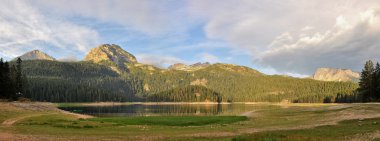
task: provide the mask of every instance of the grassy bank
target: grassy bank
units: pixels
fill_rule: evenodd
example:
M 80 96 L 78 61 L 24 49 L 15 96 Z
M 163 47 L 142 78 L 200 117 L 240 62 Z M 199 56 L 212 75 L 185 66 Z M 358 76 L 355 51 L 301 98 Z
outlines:
M 208 105 L 227 104 L 232 104 L 234 103 L 221 102 L 223 103 L 211 102 L 98 102 L 96 103 L 57 103 L 55 104 L 59 107 L 71 107 L 90 106 L 112 106 L 131 105 L 138 104 L 141 105 Z M 243 102 L 239 102 L 235 104 L 246 104 Z
M 380 118 L 376 118 L 372 119 L 365 119 L 359 120 L 361 119 L 349 120 L 343 121 L 336 125 L 331 125 L 318 127 L 310 129 L 296 130 L 287 130 L 266 132 L 248 135 L 242 135 L 232 138 L 232 140 L 240 141 L 257 140 L 285 141 L 293 141 L 316 140 L 323 140 L 325 141 L 330 140 L 330 141 L 346 139 L 347 140 L 372 140 L 376 138 L 380 137 L 379 131 L 380 127 Z
M 100 140 L 104 139 L 119 140 L 227 140 L 304 140 L 345 140 L 349 139 L 366 140 L 372 140 L 378 138 L 380 128 L 378 123 L 380 123 L 380 107 L 375 104 L 362 104 L 314 105 L 310 104 L 294 105 L 288 104 L 280 105 L 272 104 L 256 105 L 255 110 L 243 116 L 186 116 L 182 117 L 164 116 L 142 117 L 116 117 L 81 119 L 74 115 L 59 112 L 50 108 L 42 109 L 32 107 L 38 107 L 38 103 L 29 107 L 27 103 L 23 106 L 0 103 L 0 118 L 1 122 L 12 120 L 18 120 L 10 126 L 0 125 L 0 141 L 4 134 L 12 134 L 13 139 L 2 139 L 5 140 L 15 140 L 25 138 L 29 140 Z M 39 106 L 43 108 L 47 106 Z
M 247 117 L 243 116 L 154 116 L 150 117 L 126 117 L 104 118 L 97 118 L 87 119 L 90 121 L 94 121 L 102 123 L 115 123 L 121 125 L 152 125 L 173 126 L 201 126 L 211 124 L 228 124 L 236 122 L 241 121 L 247 120 Z
M 363 119 L 347 120 L 340 122 L 336 125 L 327 125 L 309 129 L 289 130 L 269 131 L 250 134 L 244 134 L 232 137 L 228 137 L 210 138 L 206 137 L 188 138 L 182 138 L 170 139 L 173 140 L 196 140 L 200 141 L 205 140 L 215 140 L 222 141 L 220 140 L 231 141 L 306 141 L 319 141 L 321 140 L 326 141 L 349 140 L 373 140 L 380 139 L 380 118 L 375 118 L 371 119 Z

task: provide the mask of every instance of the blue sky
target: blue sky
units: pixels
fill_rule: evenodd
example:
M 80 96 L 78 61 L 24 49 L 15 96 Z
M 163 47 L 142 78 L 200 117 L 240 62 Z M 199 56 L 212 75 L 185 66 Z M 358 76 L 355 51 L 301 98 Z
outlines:
M 281 1 L 273 0 L 262 1 L 258 0 L 154 0 L 80 0 L 76 1 L 66 0 L 2 0 L 0 7 L 0 57 L 8 60 L 31 50 L 38 49 L 43 51 L 58 59 L 67 60 L 81 60 L 90 49 L 104 43 L 117 44 L 136 56 L 139 62 L 165 67 L 173 63 L 220 62 L 248 66 L 268 74 L 282 74 L 305 77 L 312 74 L 314 70 L 320 67 L 344 68 L 360 71 L 364 62 L 369 59 L 380 60 L 380 41 L 378 37 L 380 33 L 380 2 L 376 0 L 313 0 L 303 1 L 285 0 Z

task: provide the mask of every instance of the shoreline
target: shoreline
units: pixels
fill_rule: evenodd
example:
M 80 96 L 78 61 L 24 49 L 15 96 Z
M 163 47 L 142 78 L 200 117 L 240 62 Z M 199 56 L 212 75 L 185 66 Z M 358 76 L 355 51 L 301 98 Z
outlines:
M 247 105 L 267 105 L 286 106 L 321 106 L 336 105 L 351 104 L 355 104 L 353 103 L 293 103 L 273 102 L 235 102 L 231 103 L 225 102 L 220 103 L 214 102 L 92 102 L 86 103 L 80 102 L 78 103 L 53 103 L 56 104 L 58 108 L 59 107 L 63 107 L 70 106 L 68 107 L 75 106 L 113 106 L 132 105 L 219 105 L 217 104 L 226 105 L 238 104 Z
M 57 103 L 58 105 L 62 104 L 63 105 L 67 104 L 73 106 L 113 106 L 130 105 L 214 105 L 221 104 L 225 105 L 228 104 L 232 104 L 234 103 L 229 103 L 225 102 L 221 103 L 213 102 L 91 102 L 89 103 Z

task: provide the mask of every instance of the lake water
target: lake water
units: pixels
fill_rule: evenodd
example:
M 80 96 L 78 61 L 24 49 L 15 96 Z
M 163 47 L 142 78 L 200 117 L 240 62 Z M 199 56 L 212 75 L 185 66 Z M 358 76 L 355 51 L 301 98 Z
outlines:
M 214 115 L 240 115 L 247 112 L 252 111 L 258 108 L 258 107 L 254 105 L 236 104 L 220 104 L 222 105 L 214 104 L 209 105 L 205 104 L 180 104 L 172 105 L 174 104 L 166 105 L 152 105 L 136 104 L 131 105 L 127 105 L 107 106 L 89 106 L 61 107 L 60 109 L 76 113 L 79 113 L 91 115 L 99 117 L 104 117 L 127 116 L 186 116 L 195 115 L 199 116 Z

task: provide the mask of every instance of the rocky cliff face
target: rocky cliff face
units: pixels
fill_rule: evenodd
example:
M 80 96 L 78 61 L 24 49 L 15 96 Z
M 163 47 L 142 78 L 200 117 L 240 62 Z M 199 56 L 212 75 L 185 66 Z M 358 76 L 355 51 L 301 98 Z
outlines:
M 21 58 L 23 60 L 48 60 L 55 61 L 56 59 L 50 56 L 45 53 L 38 50 L 35 50 L 28 52 L 12 60 L 17 60 L 17 58 Z
M 319 68 L 315 73 L 313 76 L 313 79 L 317 80 L 328 81 L 339 81 L 348 82 L 346 81 L 358 82 L 360 78 L 360 74 L 351 70 L 347 69 L 343 69 L 327 68 Z
M 124 66 L 125 63 L 137 63 L 136 57 L 121 48 L 120 46 L 116 45 L 115 45 L 104 44 L 97 47 L 90 50 L 90 51 L 85 57 L 84 61 L 91 61 L 95 63 L 110 62 L 112 62 L 119 66 Z

